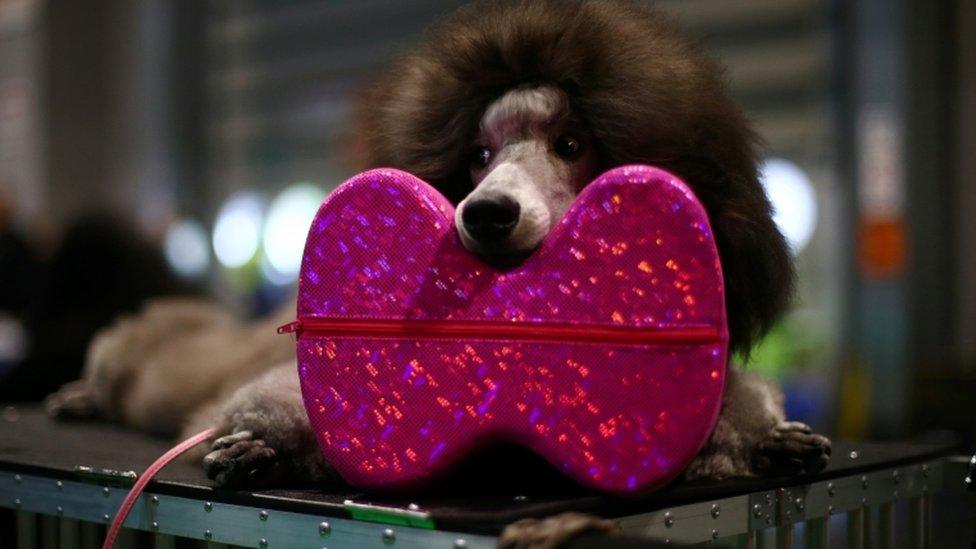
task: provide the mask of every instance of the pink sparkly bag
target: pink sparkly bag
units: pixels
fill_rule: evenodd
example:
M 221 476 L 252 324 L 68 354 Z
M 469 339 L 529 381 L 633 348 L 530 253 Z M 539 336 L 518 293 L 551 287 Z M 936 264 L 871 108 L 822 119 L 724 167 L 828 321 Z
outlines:
M 350 484 L 368 489 L 413 487 L 435 477 L 491 441 L 504 440 L 525 445 L 580 483 L 604 491 L 623 493 L 651 490 L 678 476 L 704 444 L 718 418 L 727 364 L 727 334 L 721 266 L 705 211 L 686 184 L 667 172 L 647 166 L 626 166 L 606 172 L 587 187 L 536 252 L 517 268 L 501 271 L 482 263 L 462 246 L 454 226 L 454 208 L 437 190 L 410 174 L 391 169 L 376 169 L 353 177 L 328 196 L 312 224 L 305 247 L 297 306 L 298 320 L 278 330 L 297 333 L 297 358 L 305 405 L 325 458 Z

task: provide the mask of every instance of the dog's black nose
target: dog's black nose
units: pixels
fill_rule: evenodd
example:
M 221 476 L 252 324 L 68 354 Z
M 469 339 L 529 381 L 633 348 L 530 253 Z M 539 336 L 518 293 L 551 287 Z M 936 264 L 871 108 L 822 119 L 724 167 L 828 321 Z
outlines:
M 464 228 L 469 235 L 475 239 L 483 242 L 500 241 L 507 237 L 513 230 L 517 224 L 520 213 L 520 205 L 509 197 L 503 195 L 496 197 L 473 200 L 465 205 L 461 216 Z

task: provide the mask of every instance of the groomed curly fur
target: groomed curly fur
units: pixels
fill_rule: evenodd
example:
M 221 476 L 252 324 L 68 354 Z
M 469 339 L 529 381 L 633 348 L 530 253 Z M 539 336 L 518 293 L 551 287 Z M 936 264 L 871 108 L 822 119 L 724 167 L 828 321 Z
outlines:
M 468 162 L 472 140 L 484 109 L 507 90 L 522 85 L 555 84 L 568 94 L 573 109 L 585 122 L 598 148 L 601 169 L 629 163 L 650 163 L 674 172 L 690 184 L 710 214 L 724 268 L 732 350 L 745 353 L 786 307 L 794 284 L 791 260 L 784 240 L 772 220 L 771 208 L 757 177 L 757 139 L 743 113 L 727 96 L 722 69 L 676 31 L 661 12 L 630 1 L 571 0 L 513 0 L 470 5 L 429 29 L 419 47 L 400 59 L 385 79 L 362 95 L 352 123 L 353 153 L 362 167 L 391 166 L 410 171 L 431 182 L 456 203 L 471 190 Z

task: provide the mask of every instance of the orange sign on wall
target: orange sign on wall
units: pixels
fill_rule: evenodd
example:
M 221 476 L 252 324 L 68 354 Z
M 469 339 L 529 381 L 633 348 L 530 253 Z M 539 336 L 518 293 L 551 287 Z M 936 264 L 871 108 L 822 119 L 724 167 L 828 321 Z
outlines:
M 860 272 L 866 277 L 872 279 L 886 279 L 900 276 L 904 271 L 907 258 L 907 247 L 906 230 L 904 220 L 899 217 L 872 217 L 859 220 L 857 230 L 857 262 Z

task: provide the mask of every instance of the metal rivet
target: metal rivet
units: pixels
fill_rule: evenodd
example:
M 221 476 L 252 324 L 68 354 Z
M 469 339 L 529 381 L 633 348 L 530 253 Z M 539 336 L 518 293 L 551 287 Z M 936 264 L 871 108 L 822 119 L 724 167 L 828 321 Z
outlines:
M 408 510 L 412 511 L 416 511 L 420 509 L 420 507 L 415 503 L 409 503 L 408 506 Z
M 528 499 L 527 496 L 523 495 L 518 495 L 514 496 L 514 498 L 515 501 L 525 501 Z
M 798 511 L 803 511 L 804 509 L 804 503 L 802 499 L 800 498 L 796 498 L 794 504 L 795 502 L 795 506 Z
M 159 524 L 157 521 L 153 521 L 151 525 L 151 526 L 153 530 L 158 530 L 159 528 Z
M 859 456 L 858 452 L 856 450 L 849 452 L 849 459 L 854 460 L 858 458 Z
M 827 511 L 828 515 L 832 514 L 834 512 L 834 508 L 833 505 L 828 505 Z
M 759 518 L 763 516 L 761 504 L 756 503 L 758 504 L 754 504 L 753 509 L 753 514 L 755 518 Z
M 713 529 L 711 533 L 711 535 L 712 539 L 716 539 L 719 537 L 719 533 L 717 529 Z
M 382 533 L 382 539 L 385 544 L 391 544 L 395 542 L 396 537 L 395 533 L 393 529 L 387 528 Z
M 665 526 L 669 528 L 673 526 L 674 522 L 674 518 L 670 512 L 666 512 L 664 515 L 664 522 Z
M 772 523 L 772 518 L 767 516 L 765 520 L 765 522 L 767 525 L 771 525 Z
M 863 489 L 867 489 L 868 487 L 868 478 L 866 475 L 862 475 L 861 480 L 861 484 Z
M 899 474 L 898 470 L 894 470 L 892 473 L 893 483 L 898 484 L 900 480 Z
M 460 539 L 456 539 L 453 545 L 454 549 L 466 549 L 467 547 L 467 543 L 465 539 L 458 538 Z
M 834 484 L 832 482 L 827 484 L 827 491 L 829 496 L 834 496 L 836 491 Z
M 929 473 L 929 469 L 927 464 L 923 464 L 921 469 L 922 471 L 923 477 L 928 477 Z
M 897 499 L 899 496 L 899 492 L 898 490 L 894 490 L 893 493 L 893 499 Z
M 319 525 L 319 530 L 320 536 L 327 536 L 331 534 L 331 527 L 330 523 L 326 522 L 321 522 Z
M 106 522 L 108 522 L 110 520 L 110 516 L 108 514 L 104 514 L 103 516 L 103 520 Z
M 14 502 L 16 507 L 20 507 L 22 504 L 21 500 L 18 498 L 14 500 Z
M 59 491 L 63 491 L 63 482 L 61 481 L 57 481 L 56 484 L 57 490 Z
M 720 509 L 719 505 L 715 504 L 713 504 L 710 512 L 712 517 L 716 519 L 720 516 Z
M 772 503 L 772 497 L 770 493 L 766 493 L 765 496 L 765 502 L 768 506 L 769 505 Z
M 862 506 L 865 505 L 867 505 L 867 498 L 862 496 L 861 501 Z
M 158 505 L 159 503 L 159 499 L 157 496 L 153 496 L 152 495 L 151 500 L 152 505 Z
M 665 538 L 664 543 L 668 545 L 670 545 L 672 543 L 670 538 Z
M 57 514 L 59 515 L 63 515 L 63 507 L 61 506 L 57 506 L 56 509 Z
M 14 478 L 16 483 L 19 484 L 22 482 L 22 479 L 20 475 L 18 473 Z
M 204 533 L 204 538 L 207 540 L 211 540 L 213 536 L 212 532 L 210 529 L 206 529 Z
M 204 509 L 206 513 L 212 512 L 213 508 L 213 503 L 208 501 L 204 503 Z
M 109 497 L 110 493 L 110 489 L 108 487 L 104 487 L 102 490 L 103 496 L 105 497 Z
M 259 517 L 261 521 L 267 521 L 268 517 L 268 512 L 264 510 L 263 510 L 259 512 Z
M 259 547 L 264 548 L 268 546 L 268 542 L 266 538 L 261 538 L 259 541 Z

